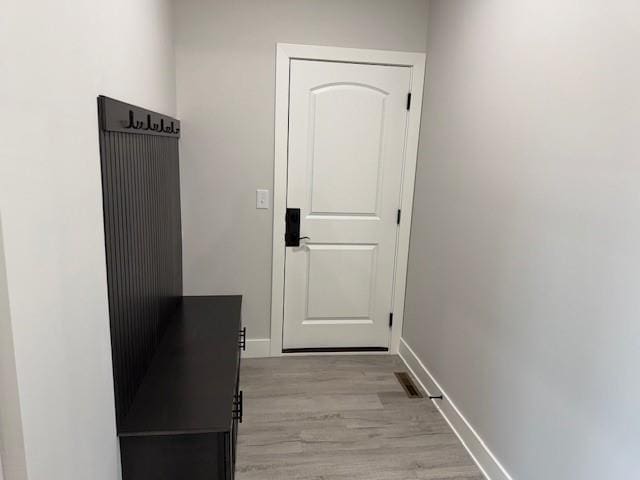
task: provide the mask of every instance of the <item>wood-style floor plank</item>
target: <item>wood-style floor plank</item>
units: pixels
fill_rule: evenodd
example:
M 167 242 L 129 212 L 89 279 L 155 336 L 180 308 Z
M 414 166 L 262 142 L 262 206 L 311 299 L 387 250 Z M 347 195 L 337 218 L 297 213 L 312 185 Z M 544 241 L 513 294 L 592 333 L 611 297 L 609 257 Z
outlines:
M 483 476 L 450 428 L 428 399 L 408 398 L 393 373 L 405 370 L 403 363 L 395 356 L 373 355 L 369 356 L 336 356 L 290 357 L 242 360 L 241 387 L 244 393 L 244 420 L 239 429 L 236 480 L 482 480 Z

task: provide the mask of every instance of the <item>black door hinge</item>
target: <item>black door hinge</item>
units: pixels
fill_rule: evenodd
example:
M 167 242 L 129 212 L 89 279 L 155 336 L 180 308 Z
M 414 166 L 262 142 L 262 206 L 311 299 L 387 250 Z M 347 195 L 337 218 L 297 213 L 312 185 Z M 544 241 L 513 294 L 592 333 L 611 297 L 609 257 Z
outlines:
M 393 324 L 393 313 L 390 313 L 389 316 L 389 327 L 391 328 Z
M 401 219 L 401 209 L 398 209 L 397 212 L 397 223 L 399 226 Z
M 409 92 L 407 96 L 407 100 L 406 107 L 407 110 L 410 110 L 412 94 Z

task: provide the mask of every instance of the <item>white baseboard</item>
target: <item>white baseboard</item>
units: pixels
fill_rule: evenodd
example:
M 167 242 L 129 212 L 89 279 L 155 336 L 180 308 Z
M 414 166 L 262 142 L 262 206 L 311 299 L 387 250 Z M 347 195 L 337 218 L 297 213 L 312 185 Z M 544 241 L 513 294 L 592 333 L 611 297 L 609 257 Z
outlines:
M 246 350 L 242 352 L 242 358 L 254 358 L 271 357 L 270 348 L 271 339 L 246 339 Z
M 409 370 L 429 395 L 443 395 L 443 400 L 433 400 L 436 407 L 454 431 L 475 462 L 488 480 L 512 480 L 512 478 L 489 449 L 482 439 L 450 399 L 440 385 L 402 337 L 400 340 L 399 355 Z

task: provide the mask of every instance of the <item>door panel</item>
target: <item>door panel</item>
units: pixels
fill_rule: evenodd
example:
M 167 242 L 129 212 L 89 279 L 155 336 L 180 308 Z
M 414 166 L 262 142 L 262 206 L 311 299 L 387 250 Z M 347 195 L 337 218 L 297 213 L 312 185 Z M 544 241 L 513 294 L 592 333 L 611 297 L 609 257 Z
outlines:
M 363 85 L 345 84 L 320 87 L 312 91 L 310 99 L 310 147 L 313 151 L 311 173 L 311 214 L 377 214 L 380 187 L 382 154 L 382 137 L 384 122 L 384 109 L 386 94 Z
M 299 348 L 388 347 L 389 337 L 388 317 L 392 306 L 394 263 L 397 232 L 396 217 L 400 199 L 407 114 L 406 99 L 410 84 L 410 68 L 360 64 L 291 60 L 290 71 L 289 139 L 287 207 L 301 209 L 300 235 L 311 237 L 298 247 L 287 247 L 285 255 L 285 298 L 283 344 L 284 349 Z
M 326 244 L 322 245 L 307 245 L 308 265 L 307 310 L 303 324 L 321 323 L 326 319 L 336 323 L 353 323 L 353 319 L 371 321 L 372 313 L 372 303 L 376 264 L 376 245 L 333 245 Z

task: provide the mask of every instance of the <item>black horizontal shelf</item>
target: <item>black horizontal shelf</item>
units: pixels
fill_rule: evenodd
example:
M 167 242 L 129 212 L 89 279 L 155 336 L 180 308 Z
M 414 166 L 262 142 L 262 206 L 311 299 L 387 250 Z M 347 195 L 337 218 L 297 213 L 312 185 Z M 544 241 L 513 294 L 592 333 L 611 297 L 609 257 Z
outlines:
M 241 296 L 189 296 L 182 298 L 175 315 L 170 322 L 148 370 L 135 396 L 133 403 L 118 432 L 120 437 L 129 436 L 172 435 L 192 433 L 225 432 L 229 430 L 233 420 L 233 404 L 239 363 L 238 342 L 240 331 Z
M 100 125 L 101 129 L 105 131 L 180 138 L 180 121 L 175 118 L 104 96 L 99 96 L 98 99 L 100 107 L 99 113 Z

